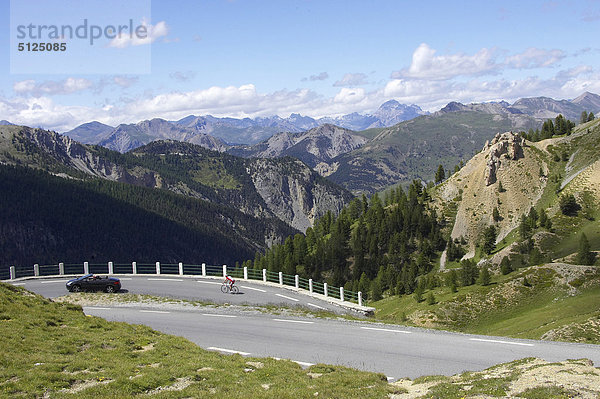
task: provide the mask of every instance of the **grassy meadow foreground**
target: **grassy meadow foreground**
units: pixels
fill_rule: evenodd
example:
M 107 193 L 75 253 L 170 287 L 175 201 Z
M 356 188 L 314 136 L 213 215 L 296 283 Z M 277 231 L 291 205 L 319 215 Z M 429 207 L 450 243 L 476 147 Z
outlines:
M 144 326 L 113 322 L 84 315 L 79 305 L 53 302 L 19 287 L 0 283 L 0 332 L 3 338 L 0 348 L 0 396 L 15 398 L 83 398 L 114 397 L 198 398 L 228 396 L 258 398 L 431 398 L 505 397 L 510 394 L 524 398 L 583 397 L 597 398 L 600 393 L 600 371 L 587 360 L 548 363 L 538 359 L 527 359 L 495 366 L 481 372 L 468 372 L 454 376 L 424 376 L 413 380 L 403 379 L 388 385 L 385 375 L 359 371 L 343 367 L 319 364 L 303 370 L 297 363 L 266 358 L 248 358 L 237 355 L 224 355 L 204 350 L 183 338 L 163 334 Z

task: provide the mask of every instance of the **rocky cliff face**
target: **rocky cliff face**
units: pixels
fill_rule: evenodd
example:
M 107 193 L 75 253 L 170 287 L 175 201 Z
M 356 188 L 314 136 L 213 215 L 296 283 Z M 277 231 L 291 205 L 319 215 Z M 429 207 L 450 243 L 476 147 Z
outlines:
M 336 214 L 353 198 L 348 191 L 325 180 L 300 161 L 289 157 L 278 159 L 244 159 L 208 150 L 193 144 L 176 141 L 155 141 L 131 154 L 119 154 L 98 147 L 83 145 L 66 136 L 53 132 L 25 127 L 5 127 L 0 133 L 0 147 L 12 145 L 12 156 L 5 158 L 0 155 L 0 162 L 12 163 L 18 158 L 20 164 L 46 168 L 57 174 L 77 175 L 75 171 L 109 180 L 152 188 L 161 188 L 180 194 L 232 207 L 252 217 L 276 218 L 301 231 L 313 225 L 314 221 L 329 210 Z
M 121 124 L 108 133 L 98 144 L 107 148 L 123 153 L 149 143 L 156 140 L 167 139 L 191 142 L 216 151 L 225 151 L 228 147 L 223 141 L 217 138 L 194 130 L 190 128 L 180 126 L 158 118 L 143 121 L 136 124 Z
M 500 167 L 502 162 L 502 158 L 509 160 L 516 160 L 523 157 L 523 148 L 525 145 L 525 140 L 517 134 L 511 132 L 501 133 L 503 134 L 498 133 L 491 142 L 487 141 L 482 151 L 488 151 L 488 160 L 485 173 L 485 179 L 486 187 L 496 182 L 496 172 Z
M 246 146 L 229 149 L 230 154 L 246 157 L 255 157 L 264 158 L 290 156 L 300 159 L 308 165 L 314 167 L 321 163 L 328 163 L 337 156 L 351 151 L 364 145 L 368 139 L 351 131 L 331 124 L 326 124 L 302 133 L 280 133 L 261 143 L 251 146 Z
M 454 220 L 447 220 L 452 227 L 451 238 L 465 237 L 470 250 L 468 256 L 472 256 L 485 228 L 494 224 L 498 230 L 497 242 L 501 240 L 518 225 L 521 215 L 527 212 L 538 201 L 546 187 L 549 155 L 540 143 L 525 142 L 520 136 L 511 132 L 497 134 L 491 142 L 486 143 L 482 150 L 467 162 L 464 167 L 437 187 L 433 200 L 441 214 L 455 214 Z M 499 211 L 500 220 L 495 221 L 493 217 L 494 207 Z M 501 182 L 503 189 L 499 187 Z
M 250 162 L 247 168 L 256 189 L 271 211 L 280 219 L 285 221 L 293 227 L 303 232 L 309 227 L 313 226 L 315 221 L 329 211 L 337 215 L 344 206 L 348 204 L 352 197 L 350 193 L 345 191 L 340 195 L 339 188 L 326 181 L 300 161 L 288 158 L 283 160 L 263 159 L 255 159 Z

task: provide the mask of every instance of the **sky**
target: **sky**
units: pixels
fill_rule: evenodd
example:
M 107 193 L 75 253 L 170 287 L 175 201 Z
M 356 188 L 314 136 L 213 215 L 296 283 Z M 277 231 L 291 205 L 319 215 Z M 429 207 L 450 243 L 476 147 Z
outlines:
M 0 46 L 5 56 L 0 58 L 0 118 L 14 123 L 65 131 L 94 120 L 113 126 L 154 118 L 176 120 L 191 114 L 241 118 L 274 116 L 288 117 L 292 112 L 313 117 L 337 116 L 353 112 L 372 113 L 386 100 L 394 99 L 405 104 L 415 104 L 428 111 L 436 111 L 452 100 L 467 103 L 505 100 L 511 102 L 523 97 L 545 96 L 560 99 L 572 99 L 586 91 L 600 94 L 600 0 L 548 1 L 433 1 L 235 0 L 150 1 L 0 0 L 4 29 L 0 29 Z M 134 27 L 142 26 L 147 35 L 103 36 L 90 45 L 89 38 L 18 38 L 18 24 L 79 26 L 84 18 L 102 28 L 131 20 Z M 17 51 L 18 44 L 36 42 L 64 43 L 67 50 L 46 52 Z

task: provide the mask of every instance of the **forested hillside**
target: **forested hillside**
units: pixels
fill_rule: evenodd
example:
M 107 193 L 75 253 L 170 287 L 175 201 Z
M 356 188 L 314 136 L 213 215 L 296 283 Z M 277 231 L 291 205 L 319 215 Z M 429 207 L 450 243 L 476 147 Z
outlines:
M 440 252 L 446 244 L 440 232 L 441 226 L 435 211 L 430 211 L 426 205 L 429 200 L 427 192 L 423 190 L 420 180 L 410 185 L 407 195 L 401 188 L 390 191 L 383 201 L 375 193 L 369 203 L 364 195 L 361 199 L 355 199 L 336 218 L 330 213 L 318 221 L 313 228 L 307 230 L 306 235 L 298 234 L 293 237 L 288 237 L 283 245 L 275 246 L 264 255 L 257 254 L 254 260 L 245 262 L 245 266 L 300 275 L 304 277 L 327 281 L 331 284 L 355 291 L 371 292 L 373 298 L 378 299 L 383 291 L 389 289 L 400 294 L 411 294 L 415 289 L 418 276 L 426 274 L 432 270 Z
M 287 236 L 297 231 L 274 218 L 255 218 L 228 207 L 159 190 L 94 178 L 78 179 L 67 179 L 54 176 L 42 171 L 21 167 L 0 165 L 0 263 L 2 267 L 61 262 L 151 261 L 223 264 L 243 260 L 264 247 L 265 237 Z

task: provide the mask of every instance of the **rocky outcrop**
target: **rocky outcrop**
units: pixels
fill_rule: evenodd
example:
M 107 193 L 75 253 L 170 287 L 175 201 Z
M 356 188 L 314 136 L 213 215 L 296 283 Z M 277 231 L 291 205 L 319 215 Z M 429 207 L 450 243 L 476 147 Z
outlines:
M 300 161 L 288 157 L 280 160 L 270 159 L 255 159 L 250 162 L 247 170 L 250 175 L 256 189 L 265 202 L 270 211 L 274 213 L 277 217 L 300 231 L 305 232 L 307 228 L 313 226 L 315 221 L 329 211 L 336 215 L 340 212 L 342 208 L 350 202 L 352 195 L 348 192 L 322 178 Z
M 280 133 L 273 136 L 264 142 L 251 146 L 242 146 L 230 149 L 228 152 L 234 155 L 245 157 L 254 157 L 265 158 L 291 156 L 301 160 L 311 167 L 314 167 L 321 163 L 329 164 L 333 158 L 363 146 L 369 139 L 350 130 L 327 124 L 301 133 Z
M 498 133 L 491 142 L 487 141 L 482 151 L 488 151 L 488 159 L 485 174 L 485 184 L 488 186 L 496 182 L 497 178 L 496 175 L 498 170 L 502 164 L 502 160 L 516 160 L 523 157 L 523 147 L 526 145 L 524 139 L 519 135 L 512 132 L 506 132 L 502 134 Z
M 14 157 L 5 160 L 15 160 L 18 152 L 22 158 L 26 153 L 29 157 L 21 163 L 35 167 L 43 167 L 59 175 L 78 177 L 78 172 L 104 179 L 152 188 L 161 188 L 183 195 L 231 207 L 253 217 L 269 219 L 277 218 L 300 231 L 304 231 L 313 225 L 314 221 L 329 211 L 336 215 L 353 197 L 348 191 L 326 180 L 299 160 L 289 157 L 277 159 L 243 159 L 205 149 L 200 146 L 178 141 L 154 141 L 130 154 L 120 155 L 96 146 L 83 145 L 68 137 L 54 132 L 24 127 L 8 127 L 4 136 L 0 130 L 0 145 L 4 143 L 15 146 Z M 151 159 L 167 155 L 181 157 L 181 161 L 164 162 L 161 169 L 154 169 Z M 149 162 L 136 161 L 148 156 Z M 278 241 L 278 236 L 265 239 Z M 0 163 L 4 160 L 0 155 Z

